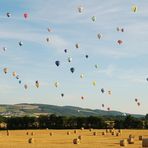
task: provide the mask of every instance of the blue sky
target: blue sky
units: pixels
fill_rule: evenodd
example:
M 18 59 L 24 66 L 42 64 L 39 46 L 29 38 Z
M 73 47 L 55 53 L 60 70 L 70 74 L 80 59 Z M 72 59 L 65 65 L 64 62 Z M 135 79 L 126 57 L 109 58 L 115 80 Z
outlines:
M 69 105 L 106 110 L 108 106 L 113 110 L 118 110 L 124 112 L 146 114 L 148 111 L 147 107 L 148 101 L 148 83 L 146 79 L 148 76 L 148 71 L 147 67 L 148 61 L 148 44 L 147 40 L 148 36 L 148 4 L 146 0 L 121 0 L 112 0 L 108 1 L 96 0 L 77 0 L 73 1 L 67 0 L 27 0 L 23 1 L 17 0 L 0 0 L 0 7 L 0 66 L 1 71 L 0 76 L 0 104 L 12 104 L 25 102 L 30 103 L 43 103 L 59 105 Z M 20 77 L 22 84 L 19 84 L 17 80 L 11 75 L 14 70 Z M 113 95 L 102 94 L 100 88 L 104 88 L 106 93 L 110 89 Z M 138 6 L 138 11 L 135 13 L 130 10 L 133 5 Z M 79 6 L 84 6 L 84 11 L 80 14 L 77 9 Z M 115 31 L 117 27 L 124 28 L 124 33 Z M 2 72 L 5 67 L 9 67 L 9 71 L 6 75 Z M 37 79 L 41 85 L 39 89 L 34 86 Z M 137 97 L 141 104 L 139 108 L 134 100 Z M 58 68 L 55 64 L 55 60 L 59 60 L 61 64 Z M 28 19 L 24 19 L 23 14 L 27 12 L 29 15 Z M 57 80 L 60 84 L 58 88 L 53 87 Z M 119 39 L 123 41 L 123 45 L 118 45 L 117 42 Z M 72 57 L 72 62 L 68 64 L 67 57 Z M 79 49 L 74 48 L 76 43 L 79 43 L 80 47 Z M 71 66 L 75 68 L 73 75 L 70 71 Z M 96 16 L 96 20 L 94 23 L 91 19 L 92 16 Z M 96 37 L 99 32 L 102 36 L 100 40 Z M 23 41 L 23 47 L 18 45 L 19 41 Z M 3 46 L 8 48 L 4 53 L 2 50 Z M 24 90 L 24 84 L 28 84 L 28 89 Z M 11 13 L 10 19 L 6 15 L 7 12 Z M 80 74 L 84 74 L 84 78 L 80 80 Z M 96 81 L 96 86 L 91 85 L 93 81 Z M 46 28 L 51 28 L 52 32 L 48 32 Z M 86 54 L 90 55 L 88 59 L 84 58 Z M 98 63 L 98 70 L 93 66 Z M 51 42 L 45 41 L 48 36 Z M 64 53 L 64 49 L 68 49 L 68 53 Z M 65 96 L 62 98 L 60 93 L 64 93 Z M 81 96 L 84 96 L 85 100 L 81 100 Z M 100 107 L 104 104 L 105 108 Z

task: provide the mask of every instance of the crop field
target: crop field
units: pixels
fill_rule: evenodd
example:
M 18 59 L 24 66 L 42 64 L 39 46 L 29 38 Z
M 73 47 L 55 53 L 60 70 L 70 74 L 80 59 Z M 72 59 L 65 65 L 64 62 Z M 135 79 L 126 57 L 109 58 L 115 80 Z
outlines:
M 106 130 L 102 130 L 90 129 L 92 130 L 87 129 L 83 130 L 79 129 L 80 130 L 50 130 L 46 129 L 48 130 L 20 130 L 4 131 L 0 131 L 0 148 L 76 148 L 74 147 L 83 148 L 106 148 L 110 147 L 117 148 L 121 147 L 120 144 L 120 140 L 128 138 L 130 134 L 135 137 L 134 138 L 134 144 L 127 144 L 126 148 L 127 147 L 134 148 L 142 148 L 142 141 L 139 140 L 139 136 L 141 135 L 145 138 L 148 138 L 148 130 L 122 130 L 120 135 L 116 135 L 118 132 L 118 130 L 114 130 L 113 135 L 109 132 L 106 133 Z M 79 137 L 80 136 L 81 136 L 79 141 L 78 139 L 78 144 L 74 144 L 73 141 L 74 139 Z M 101 135 L 104 131 L 105 135 Z

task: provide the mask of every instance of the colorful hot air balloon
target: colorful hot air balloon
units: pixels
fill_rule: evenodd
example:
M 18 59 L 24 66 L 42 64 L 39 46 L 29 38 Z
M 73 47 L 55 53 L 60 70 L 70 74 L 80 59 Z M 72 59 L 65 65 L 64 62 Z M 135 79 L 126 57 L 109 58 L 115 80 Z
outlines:
M 92 82 L 93 86 L 96 86 L 96 81 L 94 81 Z
M 64 52 L 67 53 L 67 49 L 65 49 Z
M 70 70 L 73 74 L 75 70 L 75 68 L 73 67 L 71 67 Z
M 78 43 L 74 45 L 76 46 L 74 47 L 79 48 L 79 44 Z
M 83 78 L 84 76 L 84 74 L 82 74 L 81 73 L 80 78 Z
M 117 42 L 120 46 L 123 42 L 122 40 L 118 40 Z
M 23 44 L 24 43 L 20 41 L 19 44 L 19 46 L 22 46 Z
M 69 56 L 67 60 L 69 61 L 67 62 L 69 62 L 73 61 L 72 60 L 71 56 L 70 58 Z
M 93 22 L 96 21 L 96 17 L 94 15 L 91 19 Z
M 101 39 L 102 35 L 100 33 L 98 34 L 97 35 L 98 39 Z
M 60 65 L 60 61 L 55 61 L 56 66 L 59 66 Z
M 137 12 L 138 8 L 136 5 L 133 5 L 131 9 L 133 13 L 134 12 Z
M 14 72 L 12 73 L 13 77 L 16 77 L 16 72 Z
M 79 7 L 78 8 L 78 12 L 81 13 L 82 13 L 82 12 L 84 9 L 85 8 L 81 6 Z
M 26 90 L 28 88 L 27 84 L 25 84 L 24 87 Z
M 56 88 L 59 86 L 59 82 L 55 82 L 54 84 Z
M 102 88 L 101 91 L 103 93 L 106 91 Z
M 26 20 L 28 17 L 28 13 L 24 13 L 23 15 Z
M 64 97 L 64 94 L 62 92 L 61 96 Z
M 6 17 L 11 17 L 11 13 L 8 12 L 6 15 L 8 16 Z
M 85 55 L 86 58 L 88 58 L 88 55 Z
M 82 95 L 81 97 L 82 101 L 84 98 Z
M 8 68 L 4 68 L 3 71 L 6 75 L 8 72 Z
M 35 85 L 38 89 L 39 88 L 39 84 L 38 79 L 35 83 Z

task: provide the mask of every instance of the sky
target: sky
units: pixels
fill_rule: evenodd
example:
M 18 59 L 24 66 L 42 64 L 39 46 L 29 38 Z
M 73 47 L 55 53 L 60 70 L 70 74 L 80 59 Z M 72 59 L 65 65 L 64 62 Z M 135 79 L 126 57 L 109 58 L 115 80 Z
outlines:
M 64 106 L 67 105 L 87 108 L 107 110 L 108 106 L 112 110 L 117 110 L 122 112 L 140 114 L 144 114 L 148 113 L 148 82 L 146 79 L 148 76 L 148 70 L 147 66 L 148 62 L 148 13 L 148 5 L 147 0 L 84 0 L 26 0 L 0 0 L 0 11 L 0 104 L 35 103 L 39 103 Z M 22 83 L 19 84 L 17 79 L 11 75 L 14 71 L 18 74 Z M 135 13 L 131 9 L 132 5 L 136 5 L 138 9 Z M 81 14 L 77 11 L 80 6 L 84 8 Z M 124 28 L 124 32 L 115 30 L 117 27 Z M 76 68 L 74 73 L 69 72 L 71 67 Z M 35 83 L 38 79 L 40 87 L 36 88 Z M 60 66 L 56 67 L 55 62 L 60 60 Z M 4 74 L 3 69 L 8 67 L 8 73 Z M 58 88 L 54 87 L 54 82 L 59 82 Z M 67 60 L 68 56 L 72 58 L 71 64 Z M 23 13 L 28 13 L 27 19 L 24 18 Z M 135 101 L 136 97 L 140 103 L 139 107 Z M 122 39 L 123 43 L 119 45 L 117 41 Z M 101 34 L 101 39 L 97 39 L 97 34 Z M 96 17 L 96 21 L 90 20 L 94 16 Z M 91 85 L 94 80 L 96 82 L 96 86 Z M 101 93 L 101 88 L 104 88 L 105 93 Z M 82 73 L 84 75 L 83 79 L 79 78 Z M 7 13 L 11 13 L 11 17 L 7 17 Z M 19 46 L 20 40 L 24 46 Z M 79 48 L 74 47 L 78 42 Z M 8 48 L 4 53 L 3 47 Z M 27 83 L 28 89 L 23 88 Z M 106 92 L 112 91 L 111 96 Z M 47 32 L 49 27 L 52 32 Z M 49 43 L 45 40 L 49 37 Z M 63 51 L 67 49 L 67 54 Z M 98 68 L 94 68 L 97 63 Z M 60 97 L 63 92 L 64 97 Z M 83 101 L 80 96 L 84 97 Z M 84 57 L 88 54 L 88 58 Z M 104 103 L 104 108 L 101 107 Z

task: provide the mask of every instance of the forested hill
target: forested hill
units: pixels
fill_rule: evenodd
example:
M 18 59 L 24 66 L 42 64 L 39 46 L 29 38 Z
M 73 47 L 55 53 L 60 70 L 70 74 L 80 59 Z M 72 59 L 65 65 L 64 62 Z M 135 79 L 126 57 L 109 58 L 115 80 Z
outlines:
M 24 104 L 6 105 L 0 105 L 0 115 L 7 116 L 23 116 L 27 115 L 31 116 L 46 115 L 54 114 L 62 116 L 81 116 L 85 117 L 90 116 L 120 116 L 125 115 L 125 113 L 117 111 L 106 111 L 98 109 L 92 110 L 94 109 L 83 108 L 71 106 L 58 106 L 54 105 L 40 104 L 30 104 L 22 103 Z M 137 117 L 142 117 L 145 115 L 140 115 L 132 114 L 132 116 Z

